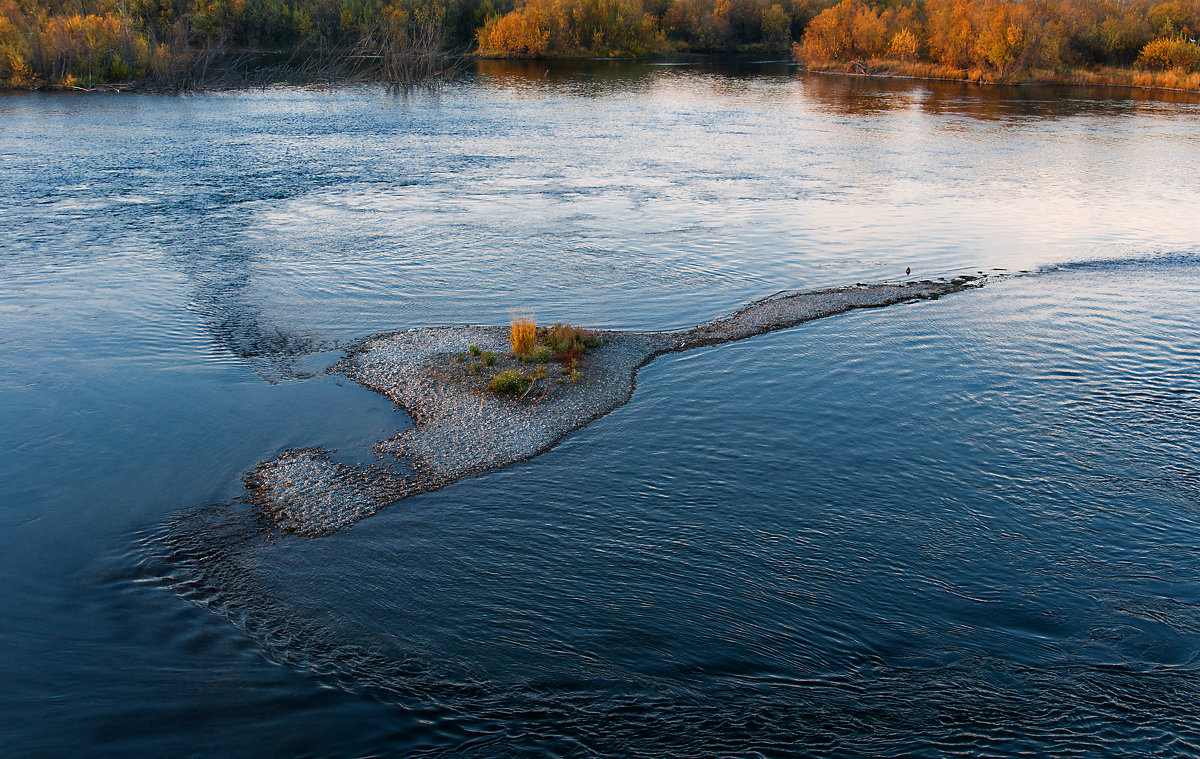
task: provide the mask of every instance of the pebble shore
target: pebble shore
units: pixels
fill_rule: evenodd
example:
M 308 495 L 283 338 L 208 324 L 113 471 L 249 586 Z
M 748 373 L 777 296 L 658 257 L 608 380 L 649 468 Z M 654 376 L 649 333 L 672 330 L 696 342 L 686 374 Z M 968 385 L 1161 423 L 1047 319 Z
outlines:
M 552 376 L 542 380 L 537 395 L 501 396 L 463 379 L 464 371 L 455 365 L 471 345 L 511 358 L 507 327 L 450 327 L 422 328 L 376 336 L 360 342 L 330 369 L 388 397 L 412 416 L 414 427 L 374 445 L 377 452 L 396 466 L 352 466 L 334 461 L 324 449 L 290 450 L 260 464 L 244 477 L 250 496 L 267 524 L 287 532 L 312 537 L 331 534 L 403 498 L 437 489 L 455 480 L 536 456 L 573 432 L 627 402 L 633 394 L 638 369 L 663 354 L 739 340 L 854 309 L 879 307 L 920 299 L 929 299 L 983 285 L 983 278 L 965 277 L 952 280 L 865 285 L 772 297 L 749 305 L 734 314 L 682 332 L 649 333 L 601 331 L 602 343 L 581 362 L 582 378 L 572 383 Z

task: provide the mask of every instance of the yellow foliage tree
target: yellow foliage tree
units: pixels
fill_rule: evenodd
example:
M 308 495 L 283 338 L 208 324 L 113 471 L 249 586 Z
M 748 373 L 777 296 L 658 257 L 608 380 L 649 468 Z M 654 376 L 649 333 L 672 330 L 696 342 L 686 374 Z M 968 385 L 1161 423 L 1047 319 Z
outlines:
M 1200 66 L 1200 45 L 1181 39 L 1169 39 L 1159 38 L 1148 43 L 1138 56 L 1137 63 L 1144 68 L 1161 70 L 1180 69 L 1187 71 L 1196 71 Z
M 791 17 L 780 4 L 776 3 L 770 6 L 762 13 L 761 34 L 763 44 L 766 49 L 774 51 L 788 50 L 791 43 Z
M 881 57 L 886 48 L 886 27 L 879 14 L 863 0 L 842 0 L 838 4 L 824 11 L 815 17 L 805 30 L 803 45 L 806 54 L 814 60 L 844 60 Z
M 479 51 L 484 54 L 534 57 L 543 55 L 547 52 L 550 33 L 538 12 L 537 4 L 531 4 L 522 9 L 511 12 L 503 16 L 489 19 L 478 33 Z
M 1027 55 L 1031 40 L 1028 32 L 1029 18 L 1029 9 L 1027 5 L 1007 2 L 989 2 L 985 8 L 983 22 L 979 31 L 976 43 L 980 58 L 1002 74 L 1008 73 L 1018 61 Z
M 957 68 L 967 68 L 975 63 L 977 51 L 976 42 L 978 35 L 975 9 L 968 0 L 928 0 L 926 7 L 926 31 L 930 55 L 938 63 Z
M 919 43 L 915 34 L 909 28 L 904 28 L 893 35 L 887 50 L 887 58 L 904 61 L 913 61 L 917 59 L 919 54 Z

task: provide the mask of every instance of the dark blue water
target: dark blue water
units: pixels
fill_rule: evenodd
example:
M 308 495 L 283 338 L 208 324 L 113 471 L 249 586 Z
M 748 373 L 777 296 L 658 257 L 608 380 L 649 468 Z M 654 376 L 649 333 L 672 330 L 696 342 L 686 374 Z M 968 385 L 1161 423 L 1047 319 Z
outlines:
M 273 91 L 187 97 L 20 96 L 0 99 L 0 526 L 0 707 L 4 755 L 796 755 L 1176 755 L 1200 753 L 1194 709 L 1200 695 L 1200 478 L 1200 334 L 1193 315 L 1200 300 L 1197 107 L 1097 92 L 993 90 L 799 77 L 783 69 L 733 71 L 628 65 L 547 72 L 499 66 L 437 94 L 396 97 L 375 90 Z M 1013 270 L 1069 265 L 932 302 L 850 314 L 735 344 L 661 359 L 642 371 L 634 401 L 537 459 L 409 500 L 328 539 L 301 540 L 259 532 L 240 495 L 239 473 L 286 447 L 324 444 L 351 458 L 408 420 L 363 389 L 315 375 L 340 341 L 388 328 L 502 320 L 511 306 L 534 305 L 540 317 L 631 328 L 685 327 L 780 289 L 994 268 Z

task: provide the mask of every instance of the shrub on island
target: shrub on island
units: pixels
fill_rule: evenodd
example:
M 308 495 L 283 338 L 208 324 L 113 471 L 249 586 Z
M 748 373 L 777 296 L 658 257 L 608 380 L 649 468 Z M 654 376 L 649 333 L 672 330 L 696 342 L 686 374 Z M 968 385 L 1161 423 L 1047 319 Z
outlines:
M 514 394 L 524 392 L 528 387 L 531 380 L 524 374 L 515 370 L 504 370 L 495 376 L 492 380 L 489 387 L 492 392 L 503 394 Z
M 541 340 L 552 352 L 554 360 L 564 364 L 585 354 L 602 343 L 598 334 L 589 330 L 560 322 L 556 322 L 553 326 L 539 331 L 539 336 Z
M 568 381 L 576 384 L 583 377 L 578 368 L 580 359 L 602 343 L 598 332 L 559 322 L 550 327 L 539 328 L 529 313 L 513 311 L 510 323 L 510 340 L 513 350 L 512 359 L 524 364 L 538 364 L 535 371 L 524 372 L 517 369 L 507 368 L 495 352 L 481 350 L 474 342 L 468 346 L 470 354 L 482 360 L 469 365 L 471 373 L 489 375 L 484 369 L 495 366 L 498 371 L 488 382 L 488 387 L 493 393 L 524 396 L 542 394 L 542 389 L 533 387 L 539 380 L 549 375 L 543 365 L 552 360 L 560 364 L 563 377 L 559 384 Z
M 534 349 L 537 336 L 537 326 L 531 314 L 514 312 L 511 318 L 510 327 L 510 340 L 515 356 L 528 356 Z

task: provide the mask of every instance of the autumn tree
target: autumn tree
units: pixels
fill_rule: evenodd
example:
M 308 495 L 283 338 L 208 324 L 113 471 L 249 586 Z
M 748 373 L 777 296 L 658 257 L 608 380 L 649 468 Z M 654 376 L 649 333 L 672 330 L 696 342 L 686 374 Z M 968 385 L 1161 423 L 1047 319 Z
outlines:
M 882 58 L 892 54 L 907 59 L 916 58 L 919 46 L 917 35 L 921 28 L 914 5 L 902 5 L 877 9 L 863 0 L 842 0 L 838 4 L 817 15 L 805 30 L 802 50 L 813 60 L 846 60 Z
M 989 67 L 1002 76 L 1036 67 L 1055 68 L 1059 62 L 1060 36 L 1057 32 L 1052 16 L 1045 4 L 1018 0 L 987 0 L 979 11 L 979 27 L 976 38 L 977 63 Z
M 776 51 L 787 50 L 791 43 L 791 18 L 779 3 L 774 3 L 762 13 L 761 34 L 763 45 L 767 50 Z
M 524 5 L 502 16 L 488 20 L 478 34 L 479 51 L 486 55 L 529 57 L 548 55 L 638 55 L 663 47 L 663 40 L 656 19 L 645 12 L 642 0 L 528 0 Z

